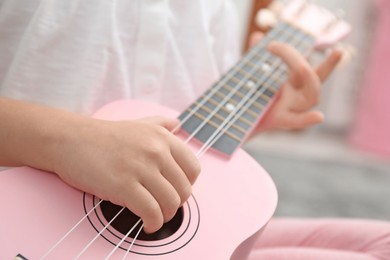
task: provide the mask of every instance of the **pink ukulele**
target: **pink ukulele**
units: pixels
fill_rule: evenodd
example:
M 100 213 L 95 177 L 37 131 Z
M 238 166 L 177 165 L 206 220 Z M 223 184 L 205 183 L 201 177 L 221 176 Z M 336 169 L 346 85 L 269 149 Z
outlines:
M 178 136 L 185 140 L 201 160 L 202 172 L 193 189 L 193 194 L 171 221 L 155 234 L 149 235 L 143 234 L 141 220 L 126 209 L 75 189 L 63 183 L 56 175 L 25 167 L 0 172 L 1 221 L 0 226 L 1 242 L 0 259 L 68 259 L 72 258 L 91 259 L 231 259 L 240 260 L 246 258 L 254 242 L 272 216 L 277 205 L 277 194 L 274 184 L 268 174 L 247 154 L 239 147 L 266 111 L 282 83 L 287 80 L 287 69 L 280 59 L 271 55 L 264 47 L 272 40 L 288 42 L 306 55 L 316 46 L 328 45 L 337 41 L 350 30 L 347 24 L 321 8 L 301 1 L 294 1 L 284 9 L 281 22 L 256 46 L 245 55 L 236 65 L 185 111 L 179 115 L 181 122 Z M 94 117 L 109 120 L 124 120 L 158 114 L 174 117 L 179 113 L 166 108 L 137 101 L 118 101 L 101 108 Z

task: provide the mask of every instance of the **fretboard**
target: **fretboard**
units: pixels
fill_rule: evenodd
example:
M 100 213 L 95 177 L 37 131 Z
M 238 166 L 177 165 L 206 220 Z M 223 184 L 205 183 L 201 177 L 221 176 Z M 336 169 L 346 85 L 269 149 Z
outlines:
M 265 36 L 261 41 L 239 60 L 237 64 L 232 68 L 217 82 L 201 96 L 179 116 L 181 123 L 181 128 L 191 136 L 204 143 L 207 148 L 211 147 L 229 156 L 238 148 L 260 120 L 283 83 L 287 80 L 288 74 L 287 68 L 280 58 L 273 55 L 266 49 L 268 43 L 274 40 L 290 44 L 303 54 L 310 50 L 314 44 L 314 38 L 306 33 L 286 23 L 281 23 Z

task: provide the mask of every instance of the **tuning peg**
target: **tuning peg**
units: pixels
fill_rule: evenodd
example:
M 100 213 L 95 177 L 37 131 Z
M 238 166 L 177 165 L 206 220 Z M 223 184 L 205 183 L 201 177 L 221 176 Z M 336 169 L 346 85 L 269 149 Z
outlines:
M 329 47 L 322 49 L 316 49 L 312 52 L 308 53 L 307 58 L 311 64 L 317 64 L 323 61 L 334 51 L 336 50 L 340 52 L 341 56 L 340 60 L 336 66 L 335 70 L 341 70 L 345 68 L 352 60 L 357 54 L 356 48 L 353 46 L 349 44 L 343 43 L 339 43 L 332 46 L 333 47 Z
M 346 14 L 345 10 L 341 9 L 337 9 L 334 13 L 335 17 L 338 19 L 344 19 L 346 15 Z
M 333 14 L 334 18 L 326 25 L 325 30 L 326 31 L 330 30 L 341 21 L 344 19 L 345 15 L 345 11 L 342 9 L 337 9 Z
M 342 55 L 342 57 L 337 67 L 338 68 L 343 68 L 348 65 L 357 54 L 357 49 L 353 46 L 349 44 L 343 43 L 338 43 L 334 48 L 341 51 Z
M 278 17 L 279 17 L 285 7 L 286 4 L 284 2 L 280 1 L 273 1 L 269 4 L 268 9 L 269 9 Z
M 267 30 L 273 27 L 278 21 L 278 19 L 275 13 L 269 9 L 262 9 L 257 12 L 255 20 L 256 24 L 259 28 L 263 30 Z
M 301 4 L 300 6 L 297 10 L 295 14 L 295 17 L 300 17 L 300 16 L 306 9 L 307 8 L 308 8 L 310 4 L 310 0 L 304 0 L 300 2 L 302 3 Z
M 327 48 L 323 50 L 322 51 L 323 55 L 328 56 L 332 51 L 337 50 L 341 52 L 341 58 L 336 68 L 339 69 L 345 68 L 352 60 L 357 54 L 357 51 L 355 47 L 349 44 L 343 43 L 338 43 L 331 47 Z

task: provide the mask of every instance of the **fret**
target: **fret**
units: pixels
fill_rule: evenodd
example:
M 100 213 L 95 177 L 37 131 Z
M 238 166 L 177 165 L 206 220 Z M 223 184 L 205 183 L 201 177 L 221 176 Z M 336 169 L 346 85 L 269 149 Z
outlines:
M 217 107 L 218 105 L 218 104 L 222 102 L 225 97 L 226 96 L 224 96 L 220 93 L 216 92 L 216 94 L 215 92 L 213 96 L 210 96 L 212 97 L 208 100 L 212 100 L 212 101 L 217 103 Z
M 213 112 L 213 110 L 205 106 L 199 106 L 200 107 L 197 109 L 201 109 L 205 111 L 209 114 L 212 114 Z M 217 114 L 215 114 L 214 117 L 215 117 L 221 121 L 225 120 L 224 119 L 221 115 Z M 194 103 L 197 105 L 199 105 L 199 102 Z
M 237 86 L 238 83 L 237 82 L 233 82 L 236 80 L 229 79 L 228 81 L 227 79 L 226 85 L 227 85 L 233 89 Z
M 270 98 L 272 98 L 277 91 L 279 89 L 276 89 L 280 86 L 270 86 L 262 93 L 266 96 Z
M 218 112 L 219 113 L 218 116 L 220 118 L 226 118 L 228 115 L 230 111 L 229 111 L 224 107 L 222 107 Z M 243 127 L 241 128 L 248 129 L 249 129 L 251 124 L 254 123 L 244 118 L 238 118 L 238 120 L 243 122 L 247 127 Z M 214 104 L 213 105 L 217 106 L 219 104 L 215 101 L 210 99 L 207 101 Z M 259 104 L 255 103 L 252 105 L 259 106 L 260 106 Z M 227 114 L 220 115 L 222 113 L 226 113 Z M 198 104 L 199 104 L 199 102 L 195 102 Z M 259 107 L 260 109 L 264 107 Z
M 203 106 L 195 110 L 196 109 L 191 108 L 187 111 L 194 114 L 202 116 L 204 119 L 208 117 L 209 115 L 209 114 L 206 109 L 205 110 Z M 222 119 L 217 117 L 214 117 L 214 116 L 210 118 L 209 121 L 215 123 L 216 125 L 220 125 L 224 120 L 222 117 Z
M 244 112 L 243 110 L 242 117 L 245 118 L 253 124 L 253 122 L 255 122 L 257 115 L 254 114 L 253 111 L 245 110 Z
M 236 100 L 232 99 L 230 99 L 228 103 L 227 103 L 219 109 L 221 110 L 219 111 L 226 112 L 222 114 L 224 115 L 222 116 L 227 117 L 229 113 L 231 113 L 232 109 L 233 111 L 234 109 L 238 104 L 238 102 Z
M 237 78 L 233 77 L 231 77 L 230 76 L 229 81 L 232 81 L 236 84 L 240 84 L 240 82 Z
M 244 83 L 242 87 L 244 89 L 248 89 L 246 90 L 250 91 L 255 88 L 256 88 L 260 87 L 258 86 L 259 84 L 257 83 L 257 79 L 253 80 L 254 79 L 249 79 L 246 83 L 245 81 L 245 85 Z
M 237 91 L 236 91 L 231 98 L 233 100 L 237 102 L 238 103 L 244 96 L 241 92 Z M 227 93 L 231 93 L 234 92 L 234 88 L 232 88 L 229 86 L 225 84 L 221 87 L 225 89 L 224 90 L 223 92 L 227 91 Z
M 229 115 L 231 112 L 231 110 L 229 110 L 224 106 L 223 105 L 218 111 L 215 116 L 216 116 L 220 119 L 224 119 L 229 116 Z M 239 129 L 242 131 L 248 130 L 253 122 L 250 121 L 245 118 L 238 118 L 239 121 L 243 121 L 241 122 L 246 126 Z M 254 103 L 253 106 L 258 107 L 259 110 L 261 110 L 264 106 L 259 105 L 258 103 Z M 219 104 L 213 100 L 208 100 L 208 102 L 214 103 L 215 107 L 216 106 Z M 252 111 L 248 112 L 251 113 L 253 117 L 255 117 L 259 114 L 257 114 Z M 211 109 L 207 109 L 210 114 L 212 111 Z M 199 103 L 198 101 L 194 102 L 199 105 Z M 232 106 L 236 106 L 237 104 L 237 103 L 233 101 L 236 104 Z
M 271 98 L 263 93 L 263 94 L 260 95 L 259 99 L 260 99 L 266 103 L 268 103 L 271 99 Z
M 284 79 L 283 75 L 272 75 L 268 78 L 271 80 L 269 80 L 264 84 L 267 84 L 268 87 L 268 84 L 275 84 L 279 86 L 283 84 L 286 80 L 287 79 Z
M 218 124 L 212 121 L 206 119 L 206 117 L 200 113 L 189 109 L 188 112 L 190 112 L 199 119 L 203 122 L 207 122 L 205 123 L 215 128 L 213 129 L 215 130 L 210 132 L 212 133 L 218 128 L 220 124 Z M 236 134 L 229 132 L 231 131 L 227 131 L 224 133 L 236 141 L 240 141 L 243 135 L 246 131 L 239 132 L 235 131 L 233 131 L 240 134 Z
M 256 82 L 260 82 L 260 83 L 269 77 L 268 73 L 265 73 L 261 71 L 254 71 L 252 74 L 251 80 Z
M 240 91 L 244 90 L 241 88 L 240 89 L 240 90 L 234 94 L 240 98 L 240 100 L 246 95 Z M 229 85 L 226 85 L 225 83 L 224 87 L 229 89 L 230 92 L 235 90 L 234 89 L 234 88 Z
M 246 110 L 244 114 L 248 114 L 253 118 L 254 118 L 252 121 L 251 119 L 252 123 L 253 123 L 255 118 L 259 115 L 258 114 L 250 110 L 247 110 L 247 112 Z
M 227 96 L 225 95 L 219 91 L 218 90 L 215 94 L 215 96 L 217 96 L 221 98 L 221 101 Z
M 239 117 L 238 120 L 244 123 L 246 123 L 244 124 L 251 126 L 249 125 L 253 124 L 253 122 L 243 117 Z
M 201 142 L 205 143 L 205 142 L 209 141 L 210 136 L 216 131 L 215 127 L 209 124 L 204 124 L 200 131 L 196 131 L 197 127 L 205 121 L 194 116 L 191 116 L 191 120 L 186 120 L 182 125 L 182 129 L 188 133 L 193 134 L 195 138 Z M 216 150 L 223 151 L 234 151 L 235 147 L 239 145 L 242 139 L 242 138 L 236 136 L 225 130 L 222 136 L 212 145 Z M 186 111 L 178 117 L 182 120 L 188 115 Z
M 233 75 L 233 78 L 235 78 L 238 85 L 239 84 L 243 81 L 242 80 L 241 75 L 244 75 L 244 77 L 256 81 L 256 79 L 261 78 L 268 75 L 268 73 L 272 68 L 271 64 L 269 64 L 266 62 L 265 62 L 261 64 L 257 64 L 257 66 L 261 66 L 254 71 L 255 72 L 250 73 L 242 69 L 237 72 L 237 74 Z M 239 77 L 235 75 L 240 75 Z M 239 78 L 240 80 L 240 81 L 238 80 Z
M 246 63 L 254 68 L 258 68 L 257 67 L 258 64 L 256 63 L 257 59 L 254 57 L 252 57 L 252 59 L 246 61 Z
M 250 73 L 244 70 L 245 69 L 241 69 L 240 68 L 239 73 L 244 74 L 245 77 L 250 77 L 254 74 L 252 73 Z
M 233 85 L 233 83 L 230 79 L 226 84 L 226 87 L 230 89 L 230 91 L 231 91 L 235 90 L 239 85 L 239 87 L 238 91 L 236 91 L 236 95 L 242 98 L 244 98 L 253 88 L 257 88 L 257 79 L 251 79 L 247 81 L 240 84 L 240 86 L 238 83 Z
M 268 72 L 272 67 L 272 64 L 276 61 L 280 60 L 280 58 L 273 56 L 261 62 L 261 64 L 259 64 L 259 60 L 261 60 L 265 58 L 259 53 L 255 53 L 250 61 L 254 64 L 254 67 L 258 67 L 257 71 L 258 70 L 260 70 L 264 72 Z M 273 60 L 268 60 L 271 59 Z M 258 66 L 261 65 L 260 67 Z
M 248 131 L 246 131 L 243 133 L 237 130 L 238 129 L 233 127 L 234 124 L 226 130 L 223 134 L 226 135 L 230 136 L 232 135 L 237 137 L 239 138 L 234 140 L 240 141 L 245 137 L 245 133 Z
M 238 104 L 238 102 L 234 100 L 229 100 L 229 104 L 228 102 L 224 107 L 223 105 L 220 109 L 219 107 L 218 113 L 220 113 L 223 118 L 227 118 L 232 111 Z M 231 107 L 231 109 L 229 109 L 226 107 Z
M 258 107 L 263 108 L 267 106 L 269 104 L 273 97 L 276 92 L 266 91 L 260 95 L 254 102 L 255 105 L 256 103 Z M 272 93 L 274 94 L 269 94 Z
M 239 82 L 243 82 L 241 81 L 245 78 L 245 74 L 241 72 L 243 71 L 239 70 L 232 76 L 239 80 Z
M 247 61 L 246 64 L 252 67 L 253 69 L 253 67 L 257 67 L 257 64 L 251 61 L 253 60 L 251 59 Z
M 264 93 L 260 95 L 259 99 L 261 100 L 260 103 L 255 102 L 253 105 L 258 108 L 257 110 L 261 111 L 268 103 L 271 99 L 274 93 L 270 89 L 266 89 Z M 245 96 L 243 93 L 239 92 L 238 91 L 235 95 L 242 98 L 237 100 L 237 98 L 232 97 L 232 101 L 231 99 L 230 101 L 234 107 L 238 105 L 239 101 Z M 233 91 L 232 87 L 228 85 L 224 85 L 223 87 L 228 89 L 228 92 L 224 92 L 224 96 L 229 92 Z M 225 116 L 227 118 L 229 111 L 225 106 L 220 109 L 227 113 L 223 115 Z M 248 111 L 254 118 L 258 114 L 252 111 Z M 248 124 L 254 123 L 242 118 L 241 120 L 246 120 L 245 123 Z M 267 87 L 272 88 L 272 85 L 266 83 L 262 86 L 267 85 Z M 216 107 L 219 104 L 213 100 L 212 101 Z
M 225 89 L 225 85 L 222 85 L 219 91 L 219 93 L 223 95 L 225 97 L 229 95 L 230 91 L 226 88 Z
M 186 110 L 189 111 L 193 109 L 193 105 L 198 107 L 198 109 L 202 109 L 206 111 L 210 114 L 213 113 L 213 112 L 215 108 L 219 103 L 212 99 L 210 99 L 202 106 L 199 101 L 196 101 L 191 107 Z M 226 106 L 222 106 L 215 114 L 214 112 L 214 116 L 220 120 L 224 120 L 227 116 L 228 117 L 231 112 L 231 110 L 227 109 Z M 239 118 L 238 120 L 243 122 L 244 125 L 241 127 L 240 131 L 244 131 L 248 130 L 253 122 L 246 120 L 248 119 L 243 118 Z M 212 107 L 207 107 L 208 104 L 212 104 Z M 253 104 L 257 106 L 259 105 L 255 104 Z
M 264 102 L 268 103 L 273 97 L 275 93 L 276 92 L 272 92 L 268 90 L 265 91 L 261 94 L 259 98 L 262 98 L 260 99 L 264 100 Z
M 204 121 L 206 119 L 206 116 L 202 115 L 199 111 L 198 113 L 199 110 L 195 111 L 191 109 L 188 109 L 188 112 L 202 121 Z M 216 123 L 210 120 L 209 120 L 205 121 L 208 124 L 214 127 L 216 128 L 214 129 L 218 128 L 219 124 Z
M 235 128 L 242 133 L 244 133 L 248 130 L 250 126 L 250 122 L 249 122 L 243 126 L 234 125 Z M 205 110 L 208 114 L 212 114 L 213 112 L 213 110 L 204 106 L 200 106 L 199 108 Z M 226 118 L 224 117 L 217 113 L 213 116 L 221 121 L 222 121 Z M 199 104 L 197 101 L 196 104 Z
M 237 104 L 234 100 L 230 100 L 229 103 L 228 103 L 221 107 L 218 111 L 218 113 L 220 113 L 223 118 L 227 118 L 231 112 L 233 110 L 227 108 L 229 107 L 233 107 L 231 106 L 235 107 Z
M 263 108 L 267 106 L 270 100 L 267 100 L 263 99 L 263 95 L 261 95 L 253 102 L 256 104 L 258 105 L 256 106 L 262 107 L 263 107 Z
M 238 117 L 238 121 L 237 119 L 232 126 L 233 127 L 240 127 L 242 129 L 246 129 L 246 132 L 252 128 L 253 124 L 253 122 L 251 122 L 248 120 L 242 117 L 240 117 L 239 119 Z
M 213 100 L 214 99 L 210 99 L 206 101 L 203 105 L 198 101 L 197 101 L 193 104 L 196 105 L 196 106 L 206 108 L 211 111 L 212 110 L 214 110 L 217 106 L 218 103 Z
M 205 102 L 209 103 L 213 103 L 212 104 L 216 106 L 214 107 L 217 107 L 219 103 L 220 102 L 218 102 L 213 99 L 209 99 Z M 198 100 L 197 102 L 199 103 Z
M 236 93 L 232 95 L 229 101 L 234 106 L 238 105 L 242 98 L 240 98 L 240 96 L 242 97 L 246 96 L 238 92 L 236 92 Z M 219 91 L 215 93 L 215 96 L 217 96 L 221 99 L 224 99 L 230 92 L 225 88 L 223 88 L 227 86 L 225 84 Z M 228 108 L 227 110 L 225 106 L 225 109 L 223 108 L 226 112 L 230 112 Z M 218 105 L 220 103 L 219 101 Z M 229 105 L 229 103 L 226 104 Z
M 256 102 L 255 102 L 247 109 L 250 110 L 257 114 L 258 116 L 261 113 L 264 107 L 262 107 Z
M 244 73 L 247 73 L 247 75 L 251 75 L 251 72 L 253 68 L 256 68 L 256 64 L 255 64 L 248 62 L 246 63 L 242 66 L 242 70 L 246 72 Z
M 240 91 L 243 88 L 247 88 L 248 86 L 247 84 L 250 80 L 252 83 L 256 83 L 258 79 L 253 77 L 252 75 L 251 77 L 249 77 L 247 81 L 246 81 L 244 85 L 242 81 L 238 81 L 238 79 L 234 77 L 229 78 L 228 83 L 230 83 L 234 84 L 233 86 L 229 84 L 229 86 L 230 86 L 234 88 L 236 88 L 237 85 L 241 85 Z

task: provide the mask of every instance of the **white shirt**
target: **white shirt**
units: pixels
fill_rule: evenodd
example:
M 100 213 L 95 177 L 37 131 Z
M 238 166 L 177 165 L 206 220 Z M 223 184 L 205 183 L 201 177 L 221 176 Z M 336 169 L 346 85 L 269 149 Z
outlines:
M 191 103 L 218 79 L 221 73 L 228 69 L 239 57 L 239 42 L 236 11 L 231 2 L 222 0 L 27 0 L 0 0 L 0 96 L 32 101 L 51 106 L 86 114 L 90 114 L 103 105 L 117 99 L 134 98 L 147 100 L 181 110 Z

